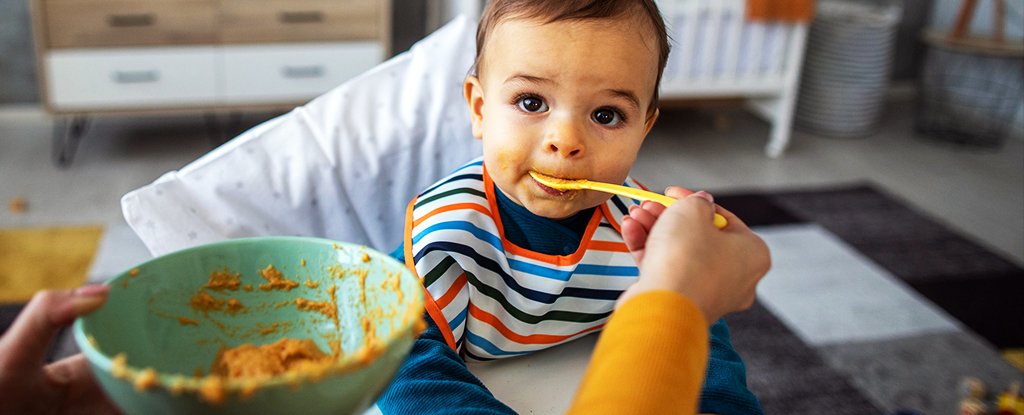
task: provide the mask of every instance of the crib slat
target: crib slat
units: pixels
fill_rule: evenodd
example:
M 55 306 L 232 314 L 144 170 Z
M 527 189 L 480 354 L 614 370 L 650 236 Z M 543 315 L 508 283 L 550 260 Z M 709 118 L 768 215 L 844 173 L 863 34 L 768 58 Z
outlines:
M 692 79 L 691 74 L 692 66 L 696 58 L 694 55 L 694 46 L 698 28 L 700 7 L 703 2 L 702 0 L 691 0 L 680 4 L 675 17 L 677 22 L 683 21 L 679 25 L 682 29 L 681 49 L 680 58 L 681 56 L 679 76 L 682 82 L 689 83 Z
M 774 77 L 776 74 L 775 70 L 777 62 L 781 59 L 778 52 L 780 34 L 778 24 L 771 24 L 765 24 L 764 29 L 765 42 L 762 49 L 762 53 L 757 66 L 760 77 Z
M 729 16 L 727 21 L 729 33 L 725 53 L 725 58 L 724 65 L 722 69 L 721 78 L 726 79 L 735 79 L 738 74 L 738 59 L 740 52 L 740 44 L 743 26 L 745 23 L 745 14 L 746 0 L 729 0 L 722 3 L 729 5 Z
M 801 23 L 799 24 L 791 25 L 788 31 L 787 44 L 787 53 L 785 57 L 783 80 L 783 88 L 788 91 L 796 91 L 801 71 L 809 29 L 809 23 Z
M 786 58 L 790 52 L 790 40 L 793 35 L 793 25 L 792 24 L 780 25 L 777 29 L 777 38 L 775 42 L 773 64 L 771 71 L 773 77 L 783 78 L 786 70 Z
M 765 25 L 760 22 L 747 23 L 749 24 L 751 36 L 749 41 L 750 47 L 748 50 L 748 55 L 746 72 L 741 76 L 748 78 L 756 78 L 760 76 L 760 66 L 765 38 Z
M 708 5 L 707 14 L 707 19 L 708 25 L 704 27 L 708 35 L 704 40 L 704 45 L 702 49 L 704 52 L 701 63 L 702 69 L 699 74 L 702 81 L 706 81 L 713 78 L 717 77 L 716 70 L 716 65 L 720 51 L 719 38 L 720 40 L 721 21 L 724 10 L 721 2 L 715 2 Z

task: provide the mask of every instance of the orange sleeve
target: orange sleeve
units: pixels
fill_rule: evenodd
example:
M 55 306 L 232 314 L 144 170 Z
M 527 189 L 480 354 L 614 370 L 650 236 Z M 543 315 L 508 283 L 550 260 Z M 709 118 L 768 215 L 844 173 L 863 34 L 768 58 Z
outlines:
M 696 413 L 699 394 L 704 378 L 709 349 L 708 327 L 702 312 L 686 297 L 672 291 L 654 291 L 640 294 L 626 301 L 612 316 L 600 337 L 588 368 L 568 414 L 613 414 Z

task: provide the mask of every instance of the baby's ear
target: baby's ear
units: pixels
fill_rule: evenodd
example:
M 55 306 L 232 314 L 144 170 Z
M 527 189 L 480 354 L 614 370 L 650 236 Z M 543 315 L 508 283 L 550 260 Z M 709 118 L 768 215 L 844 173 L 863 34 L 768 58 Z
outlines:
M 654 112 L 649 116 L 645 123 L 645 127 L 644 136 L 648 134 L 652 128 L 660 114 L 660 109 L 656 108 Z
M 465 78 L 464 85 L 464 95 L 468 105 L 470 113 L 472 126 L 472 132 L 475 138 L 482 139 L 483 131 L 483 118 L 482 111 L 484 103 L 483 93 L 479 78 L 473 75 L 470 75 Z

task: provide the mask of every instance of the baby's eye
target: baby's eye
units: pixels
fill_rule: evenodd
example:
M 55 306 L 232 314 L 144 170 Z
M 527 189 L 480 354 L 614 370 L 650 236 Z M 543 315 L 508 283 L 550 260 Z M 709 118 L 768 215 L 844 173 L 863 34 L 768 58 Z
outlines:
M 536 97 L 523 97 L 518 100 L 517 104 L 519 108 L 526 112 L 531 113 L 544 112 L 548 110 L 547 104 L 542 100 Z
M 609 126 L 613 126 L 617 125 L 622 122 L 622 118 L 620 114 L 615 110 L 606 108 L 602 108 L 595 111 L 592 115 L 592 119 L 596 122 L 603 125 Z

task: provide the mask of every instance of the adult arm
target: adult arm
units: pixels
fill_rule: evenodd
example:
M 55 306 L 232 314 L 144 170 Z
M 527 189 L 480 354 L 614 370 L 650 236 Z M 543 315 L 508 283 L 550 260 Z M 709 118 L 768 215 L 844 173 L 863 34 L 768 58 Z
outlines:
M 678 413 L 695 413 L 708 355 L 708 330 L 703 315 L 693 302 L 681 294 L 665 290 L 640 293 L 621 305 L 615 312 L 601 335 L 579 390 L 569 411 L 570 414 L 642 414 L 665 413 L 667 407 Z
M 730 212 L 714 205 L 710 196 L 702 192 L 693 197 L 679 188 L 669 188 L 668 195 L 682 199 L 669 208 L 646 206 L 632 211 L 623 225 L 624 239 L 641 265 L 640 279 L 620 298 L 620 307 L 613 315 L 604 331 L 573 406 L 573 413 L 603 414 L 622 413 L 660 413 L 667 409 L 684 413 L 694 413 L 704 366 L 693 361 L 706 359 L 708 348 L 707 326 L 727 313 L 748 308 L 753 302 L 756 284 L 767 272 L 770 262 L 766 245 L 738 218 Z M 717 209 L 730 224 L 719 232 L 711 224 L 712 215 Z M 675 300 L 653 300 L 655 295 L 676 295 L 684 298 Z M 695 259 L 680 266 L 679 258 Z

